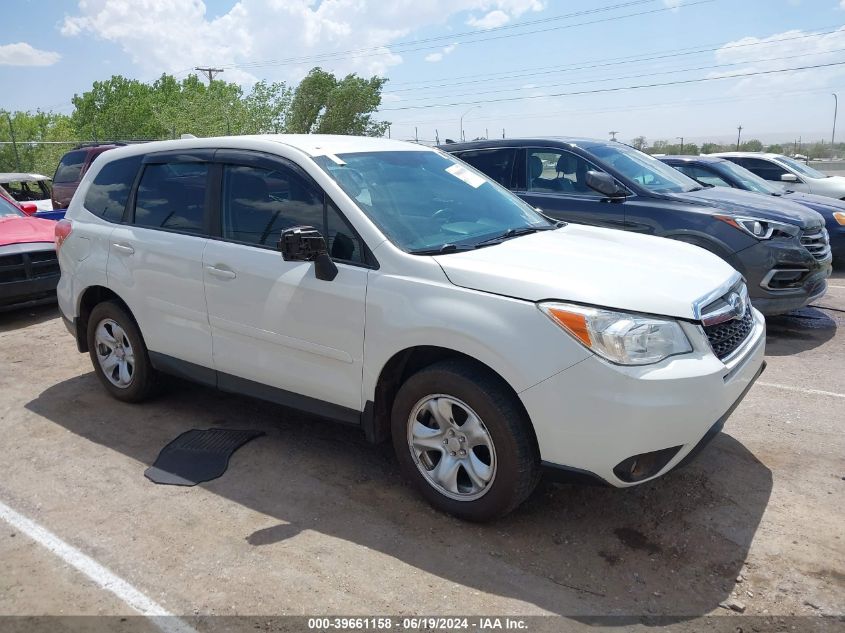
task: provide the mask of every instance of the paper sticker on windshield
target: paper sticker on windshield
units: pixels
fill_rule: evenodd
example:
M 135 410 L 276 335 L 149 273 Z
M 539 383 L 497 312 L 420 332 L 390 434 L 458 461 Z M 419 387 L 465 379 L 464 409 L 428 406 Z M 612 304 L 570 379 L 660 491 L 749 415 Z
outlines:
M 472 187 L 477 188 L 486 182 L 484 178 L 470 171 L 461 165 L 458 164 L 454 164 L 446 169 L 447 172 L 461 180 Z

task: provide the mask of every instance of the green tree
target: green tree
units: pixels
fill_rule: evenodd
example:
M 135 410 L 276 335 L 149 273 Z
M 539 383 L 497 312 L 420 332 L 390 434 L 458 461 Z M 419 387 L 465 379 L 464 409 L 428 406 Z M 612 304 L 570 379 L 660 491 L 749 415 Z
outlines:
M 741 151 L 754 152 L 759 152 L 763 151 L 763 146 L 762 142 L 756 139 L 751 139 L 747 141 L 740 144 Z
M 715 153 L 720 152 L 725 150 L 724 146 L 718 143 L 708 142 L 702 144 L 701 149 L 701 153 L 706 154 Z
M 251 91 L 244 99 L 245 116 L 243 132 L 253 134 L 280 133 L 286 129 L 286 123 L 294 91 L 283 82 L 268 84 L 263 80 L 254 85 Z
M 381 103 L 381 91 L 387 79 L 376 77 L 365 79 L 351 73 L 339 81 L 332 74 L 316 67 L 302 80 L 294 92 L 287 120 L 287 131 L 297 133 L 324 133 L 378 136 L 383 135 L 390 123 L 375 121 L 372 115 Z
M 639 136 L 634 138 L 629 143 L 634 147 L 639 150 L 644 151 L 647 145 L 646 138 L 643 136 Z

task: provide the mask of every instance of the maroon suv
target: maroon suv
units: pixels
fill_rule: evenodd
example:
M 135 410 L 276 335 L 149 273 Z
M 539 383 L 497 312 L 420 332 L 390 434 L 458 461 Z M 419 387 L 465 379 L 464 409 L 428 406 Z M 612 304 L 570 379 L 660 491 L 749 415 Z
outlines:
M 97 144 L 93 143 L 80 145 L 65 154 L 59 163 L 53 179 L 52 200 L 53 210 L 66 209 L 81 180 L 96 157 L 105 151 L 123 145 L 122 143 L 109 143 Z

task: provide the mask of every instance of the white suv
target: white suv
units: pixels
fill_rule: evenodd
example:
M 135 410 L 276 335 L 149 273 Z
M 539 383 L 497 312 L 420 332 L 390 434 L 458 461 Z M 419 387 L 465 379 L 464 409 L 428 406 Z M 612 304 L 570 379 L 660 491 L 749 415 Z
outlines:
M 829 176 L 798 160 L 781 155 L 775 154 L 747 152 L 724 152 L 710 155 L 729 160 L 747 169 L 758 176 L 789 191 L 795 191 L 845 200 L 845 177 L 839 176 Z
M 620 488 L 647 481 L 681 464 L 713 437 L 764 367 L 764 319 L 748 302 L 742 278 L 719 257 L 678 241 L 583 226 L 556 224 L 466 164 L 438 150 L 385 139 L 313 135 L 194 139 L 137 145 L 102 153 L 84 178 L 56 232 L 62 274 L 58 289 L 60 309 L 81 353 L 88 350 L 101 383 L 115 398 L 135 402 L 148 397 L 162 374 L 173 374 L 360 426 L 372 442 L 391 437 L 402 469 L 434 506 L 464 518 L 484 521 L 512 510 L 530 494 L 544 469 L 564 479 L 594 478 Z

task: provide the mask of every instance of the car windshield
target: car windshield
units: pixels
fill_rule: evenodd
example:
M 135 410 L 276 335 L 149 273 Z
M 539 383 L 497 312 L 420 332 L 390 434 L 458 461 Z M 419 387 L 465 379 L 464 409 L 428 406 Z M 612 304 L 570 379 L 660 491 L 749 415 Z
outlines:
M 713 164 L 715 168 L 727 176 L 739 181 L 744 189 L 751 191 L 768 194 L 782 194 L 784 190 L 769 185 L 765 180 L 743 167 L 729 160 L 723 160 Z
M 700 190 L 701 185 L 672 167 L 632 147 L 621 144 L 600 145 L 586 148 L 591 154 L 635 183 L 651 191 L 659 193 L 679 193 Z
M 414 253 L 427 253 L 472 248 L 483 243 L 496 243 L 496 237 L 511 237 L 522 233 L 554 228 L 554 224 L 518 198 L 469 166 L 447 155 L 432 151 L 385 151 L 375 152 L 349 153 L 331 157 L 319 156 L 314 159 L 358 205 L 361 209 L 392 242 L 404 250 Z
M 26 215 L 12 204 L 6 200 L 0 197 L 0 217 L 15 216 L 19 217 Z
M 801 162 L 784 156 L 778 156 L 776 161 L 778 161 L 800 174 L 814 179 L 827 178 L 828 176 L 817 170 L 816 170 Z

